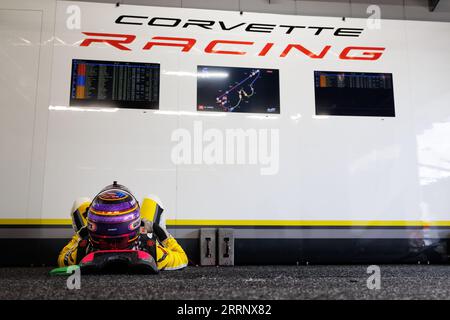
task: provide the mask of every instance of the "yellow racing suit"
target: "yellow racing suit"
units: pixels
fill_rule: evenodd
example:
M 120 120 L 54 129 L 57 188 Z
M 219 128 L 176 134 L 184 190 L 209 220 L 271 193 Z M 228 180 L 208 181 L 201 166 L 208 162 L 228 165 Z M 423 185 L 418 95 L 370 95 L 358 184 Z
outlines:
M 70 241 L 61 251 L 58 257 L 58 266 L 62 267 L 77 264 L 77 256 L 80 243 L 84 239 L 80 236 L 80 232 L 85 231 L 87 211 L 91 201 L 85 201 L 81 203 L 75 202 L 74 208 L 72 210 L 72 220 L 74 228 L 77 231 Z M 158 270 L 177 270 L 186 267 L 188 263 L 188 258 L 181 246 L 177 242 L 170 234 L 169 237 L 160 243 L 159 241 L 156 246 L 156 259 Z M 158 211 L 158 205 L 152 199 L 146 198 L 143 202 L 141 209 L 141 218 L 148 218 L 149 212 L 153 212 L 154 209 Z

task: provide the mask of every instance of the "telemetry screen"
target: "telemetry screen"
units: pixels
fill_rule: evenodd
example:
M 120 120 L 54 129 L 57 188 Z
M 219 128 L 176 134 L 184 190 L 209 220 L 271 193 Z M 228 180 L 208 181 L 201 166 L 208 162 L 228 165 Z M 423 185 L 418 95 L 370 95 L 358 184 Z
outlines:
M 394 97 L 393 88 L 393 79 L 391 73 L 374 73 L 342 72 L 314 71 L 315 89 L 315 93 L 316 115 L 360 116 L 395 117 Z
M 70 106 L 92 106 L 143 109 L 159 109 L 160 64 L 150 63 L 120 62 L 86 60 L 72 60 L 71 91 Z
M 279 71 L 275 69 L 247 68 L 231 67 L 206 66 L 197 66 L 197 111 L 204 111 L 236 112 L 251 113 L 267 113 L 280 114 Z

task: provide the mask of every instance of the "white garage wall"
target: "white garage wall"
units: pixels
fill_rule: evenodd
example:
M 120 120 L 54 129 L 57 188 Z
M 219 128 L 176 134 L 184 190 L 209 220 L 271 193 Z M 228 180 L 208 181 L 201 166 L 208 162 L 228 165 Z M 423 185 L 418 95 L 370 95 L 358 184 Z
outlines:
M 1 66 L 2 74 L 1 99 L 2 142 L 0 146 L 1 154 L 0 161 L 2 184 L 0 199 L 2 208 L 0 216 L 9 220 L 5 223 L 15 222 L 8 219 L 22 218 L 40 219 L 41 215 L 44 169 L 46 150 L 48 107 L 50 89 L 52 61 L 55 8 L 56 4 L 54 0 L 27 0 L 17 1 L 3 0 L 0 4 L 2 15 L 0 19 L 1 39 L 0 51 L 2 55 Z
M 41 11 L 21 10 L 8 10 L 2 9 L 0 13 L 0 71 L 0 95 L 4 100 L 0 113 L 2 121 L 0 132 L 2 151 L 2 158 L 0 172 L 4 186 L 2 190 L 2 196 L 6 199 L 17 199 L 17 195 L 21 195 L 25 199 L 29 199 L 29 186 L 33 137 L 33 131 L 36 102 L 36 90 L 38 83 L 38 73 L 40 46 L 36 45 L 40 42 L 42 19 Z M 0 205 L 0 212 L 7 212 L 12 216 L 27 218 L 27 200 L 19 202 L 13 201 L 2 201 Z
M 23 3 L 23 8 L 38 6 L 43 18 L 38 74 L 28 68 L 37 86 L 32 152 L 25 142 L 18 145 L 26 150 L 31 164 L 20 183 L 25 186 L 30 179 L 26 214 L 1 209 L 0 217 L 4 219 L 32 217 L 48 219 L 66 219 L 74 197 L 93 194 L 104 185 L 114 180 L 127 184 L 141 197 L 147 193 L 157 193 L 164 201 L 170 219 L 363 220 L 449 220 L 450 204 L 445 195 L 448 178 L 446 165 L 450 159 L 444 135 L 449 118 L 447 77 L 449 44 L 446 40 L 450 31 L 449 23 L 385 21 L 381 30 L 367 30 L 361 38 L 346 40 L 349 44 L 385 46 L 387 50 L 382 59 L 373 63 L 361 61 L 338 61 L 333 54 L 322 61 L 312 61 L 298 55 L 282 61 L 275 55 L 257 61 L 253 55 L 225 57 L 218 55 L 206 55 L 200 50 L 207 42 L 222 34 L 200 30 L 193 35 L 185 31 L 154 28 L 151 34 L 144 27 L 118 26 L 112 23 L 119 12 L 192 18 L 219 17 L 234 24 L 244 20 L 265 23 L 296 23 L 300 17 L 305 24 L 330 24 L 340 26 L 365 27 L 366 20 L 358 19 L 323 18 L 267 15 L 246 13 L 243 17 L 231 12 L 207 12 L 194 10 L 132 7 L 89 4 L 82 5 L 82 31 L 129 33 L 136 34 L 138 39 L 133 51 L 124 53 L 102 44 L 80 49 L 78 43 L 83 37 L 78 30 L 65 29 L 65 2 L 60 2 L 57 14 L 53 57 L 51 47 L 54 1 Z M 166 71 L 194 72 L 197 64 L 279 68 L 281 84 L 281 114 L 275 119 L 255 119 L 242 114 L 228 114 L 224 117 L 182 116 L 152 111 L 120 110 L 112 113 L 63 111 L 49 110 L 49 106 L 68 106 L 71 58 L 87 59 L 160 62 L 162 67 L 160 111 L 195 111 L 196 79 L 172 75 Z M 274 176 L 260 176 L 258 168 L 245 166 L 191 167 L 177 167 L 170 160 L 171 143 L 170 134 L 176 128 L 192 128 L 194 120 L 202 120 L 206 128 L 280 128 L 280 173 Z M 390 72 L 394 74 L 396 118 L 331 117 L 326 119 L 314 117 L 314 99 L 312 74 L 313 70 L 330 70 Z M 178 49 L 156 49 L 145 52 L 138 50 L 152 36 L 158 34 L 168 36 L 196 36 L 199 40 L 199 48 L 187 54 L 180 54 Z M 300 40 L 315 49 L 327 43 L 332 45 L 334 54 L 345 46 L 344 39 L 318 38 L 307 35 Z M 267 35 L 247 35 L 231 31 L 232 39 L 260 42 L 268 41 Z M 285 44 L 299 39 L 278 34 L 270 37 L 276 42 Z M 24 198 L 14 191 L 11 201 L 20 202 Z M 117 146 L 128 151 L 118 153 Z M 297 121 L 291 118 L 299 114 L 301 118 Z M 9 7 L 18 8 L 11 0 Z M 9 149 L 5 142 L 1 150 Z M 8 164 L 5 155 L 1 162 Z
M 243 34 L 240 30 L 223 34 L 200 29 L 194 33 L 180 28 L 151 27 L 151 35 L 195 37 L 198 41 L 191 53 L 181 53 L 179 48 L 157 48 L 147 51 L 140 50 L 150 37 L 149 26 L 116 25 L 112 22 L 121 14 L 178 17 L 182 19 L 202 19 L 206 14 L 234 25 L 243 20 L 248 22 L 297 24 L 299 17 L 247 13 L 242 17 L 234 13 L 171 9 L 86 4 L 82 6 L 82 31 L 134 34 L 138 36 L 130 51 L 124 52 L 107 45 L 77 46 L 82 37 L 80 30 L 66 29 L 66 2 L 61 2 L 57 14 L 56 35 L 61 41 L 55 46 L 51 106 L 69 106 L 69 68 L 73 58 L 106 60 L 159 62 L 162 69 L 160 111 L 181 111 L 194 114 L 179 116 L 152 111 L 121 110 L 111 113 L 50 111 L 43 213 L 49 218 L 60 218 L 74 194 L 92 194 L 104 184 L 116 179 L 128 185 L 141 196 L 146 192 L 158 193 L 166 204 L 169 219 L 200 220 L 423 220 L 419 194 L 421 190 L 418 175 L 417 151 L 411 93 L 430 86 L 427 74 L 421 74 L 411 82 L 408 59 L 420 46 L 413 41 L 407 42 L 408 24 L 401 21 L 383 21 L 382 30 L 366 30 L 360 38 L 317 37 L 303 32 L 302 43 L 317 50 L 326 43 L 333 45 L 332 54 L 321 60 L 313 60 L 304 56 L 292 55 L 282 59 L 274 53 L 263 58 L 250 54 L 242 56 L 205 54 L 202 49 L 215 37 L 262 43 L 270 41 L 278 43 L 273 51 L 279 53 L 285 44 L 299 39 L 282 33 L 264 34 Z M 260 176 L 259 167 L 242 165 L 226 166 L 175 166 L 171 161 L 171 132 L 179 127 L 191 130 L 198 119 L 202 121 L 205 129 L 216 128 L 223 131 L 229 128 L 280 128 L 280 172 L 272 176 Z M 218 65 L 275 68 L 280 69 L 281 83 L 281 114 L 274 119 L 254 118 L 244 114 L 228 114 L 221 117 L 206 117 L 196 112 L 196 77 L 173 75 L 169 71 L 180 71 L 185 74 L 195 73 L 196 65 Z M 341 117 L 315 118 L 314 113 L 313 70 L 392 72 L 394 76 L 396 118 Z M 379 61 L 339 61 L 336 56 L 347 45 L 382 46 L 388 49 Z M 302 24 L 365 27 L 366 21 L 358 18 L 345 22 L 338 18 L 301 17 Z M 450 210 L 432 214 L 432 220 L 445 220 Z M 127 144 L 132 153 L 119 153 L 117 145 L 124 148 Z M 118 127 L 124 134 L 110 141 Z M 432 32 L 425 22 L 416 28 Z M 445 34 L 449 24 L 444 24 L 439 33 Z M 429 63 L 441 65 L 444 60 L 440 58 Z M 438 43 L 422 39 L 432 47 Z M 299 122 L 291 119 L 297 114 L 301 115 Z M 53 196 L 64 189 L 56 202 Z

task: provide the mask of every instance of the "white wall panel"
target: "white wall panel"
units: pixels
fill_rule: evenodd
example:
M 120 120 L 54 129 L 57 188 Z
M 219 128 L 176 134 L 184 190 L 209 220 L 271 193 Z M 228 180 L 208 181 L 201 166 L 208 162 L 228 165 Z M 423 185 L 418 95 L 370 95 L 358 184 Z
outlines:
M 6 60 L 2 60 L 5 64 L 4 70 L 14 71 L 13 75 L 8 73 L 8 80 L 6 86 L 11 89 L 0 104 L 2 109 L 12 108 L 12 101 L 20 100 L 21 96 L 13 93 L 22 89 L 24 82 L 17 82 L 17 78 L 25 78 L 31 75 L 35 84 L 34 91 L 30 90 L 25 93 L 34 99 L 32 108 L 30 104 L 20 119 L 12 119 L 21 105 L 17 107 L 4 118 L 4 128 L 13 126 L 17 128 L 26 125 L 26 129 L 15 138 L 15 149 L 24 151 L 31 142 L 29 158 L 20 159 L 7 169 L 9 175 L 17 170 L 15 164 L 23 164 L 27 160 L 27 167 L 22 171 L 29 175 L 27 185 L 17 190 L 11 190 L 5 183 L 5 191 L 3 195 L 13 196 L 6 199 L 2 199 L 2 203 L 8 203 L 15 207 L 14 211 L 21 211 L 17 215 L 13 215 L 9 212 L 0 211 L 0 218 L 18 218 L 41 219 L 44 171 L 46 154 L 47 124 L 52 60 L 55 8 L 57 3 L 53 0 L 3 0 L 0 4 L 0 9 L 7 13 L 3 21 L 2 27 L 10 29 L 4 39 L 11 39 L 19 33 L 25 31 L 33 35 L 31 41 L 26 45 L 21 41 L 14 40 L 1 48 L 6 52 L 13 53 Z M 20 183 L 20 174 L 11 181 L 12 185 Z M 23 141 L 24 134 L 28 135 L 29 141 Z M 11 44 L 21 44 L 12 49 Z M 40 17 L 41 22 L 37 23 L 36 16 Z M 25 70 L 21 74 L 17 69 Z M 24 13 L 23 18 L 17 13 Z M 5 155 L 5 159 L 12 156 Z
M 9 55 L 22 62 L 27 71 L 24 75 L 34 79 L 34 90 L 41 93 L 36 123 L 33 114 L 34 106 L 25 102 L 33 88 L 31 82 L 25 82 L 26 94 L 14 96 L 16 111 L 6 113 L 9 118 L 2 127 L 5 133 L 23 126 L 14 136 L 24 140 L 18 143 L 5 139 L 1 150 L 18 150 L 15 154 L 1 155 L 6 164 L 2 173 L 12 181 L 12 188 L 4 190 L 13 196 L 31 187 L 30 204 L 0 209 L 3 218 L 23 218 L 28 211 L 47 219 L 65 219 L 75 197 L 94 195 L 99 189 L 115 180 L 130 187 L 139 198 L 149 193 L 157 194 L 164 202 L 169 219 L 314 220 L 449 220 L 450 204 L 445 195 L 449 185 L 448 120 L 450 122 L 448 82 L 449 24 L 384 20 L 381 29 L 368 29 L 365 19 L 349 19 L 249 13 L 242 15 L 233 12 L 170 8 L 84 3 L 75 3 L 82 8 L 81 30 L 68 30 L 66 8 L 72 2 L 61 1 L 58 6 L 53 56 L 45 54 L 47 61 L 53 61 L 51 68 L 52 81 L 38 81 L 37 65 L 50 72 L 50 67 L 36 58 L 39 47 L 28 49 L 23 58 L 18 47 Z M 152 62 L 161 63 L 160 111 L 114 110 L 110 112 L 71 111 L 69 105 L 71 59 Z M 204 129 L 280 129 L 280 166 L 277 175 L 266 176 L 260 175 L 260 165 L 175 165 L 171 160 L 171 134 L 178 128 L 192 129 L 196 121 L 201 121 Z M 197 65 L 275 68 L 280 70 L 281 115 L 253 117 L 248 114 L 223 114 L 211 116 L 196 112 L 196 78 L 185 74 L 195 73 Z M 396 118 L 362 117 L 315 117 L 313 70 L 380 72 L 393 72 Z M 310 32 L 287 35 L 279 31 L 269 34 L 238 31 L 222 32 L 214 30 L 118 25 L 113 22 L 119 14 L 127 14 L 222 20 L 231 25 L 246 22 L 364 28 L 362 36 L 357 38 L 335 37 L 326 33 L 316 37 Z M 133 34 L 137 36 L 131 51 L 121 51 L 103 43 L 81 48 L 82 31 Z M 205 53 L 204 48 L 212 39 L 229 39 L 256 42 L 246 55 L 232 56 Z M 383 57 L 376 61 L 342 61 L 337 58 L 343 48 L 350 45 L 387 47 Z M 158 47 L 144 52 L 141 47 L 153 36 L 196 37 L 197 43 L 189 53 L 181 53 L 179 48 Z M 324 59 L 311 59 L 297 51 L 282 59 L 278 55 L 288 43 L 300 43 L 317 52 L 325 45 L 332 45 L 330 52 Z M 267 57 L 257 57 L 258 50 L 268 41 L 276 43 Z M 27 21 L 38 21 L 39 11 L 32 11 Z M 7 80 L 3 80 L 5 95 L 19 87 L 9 88 Z M 33 29 L 28 37 L 40 37 L 39 28 Z M 23 30 L 16 29 L 8 37 L 18 37 Z M 11 73 L 16 66 L 12 63 L 4 66 Z M 46 105 L 42 103 L 45 91 L 50 95 Z M 9 29 L 19 20 L 20 16 L 7 24 Z M 22 77 L 23 73 L 13 72 L 11 77 Z M 21 105 L 27 110 L 26 115 L 19 113 Z M 47 15 L 43 22 L 47 25 L 52 21 Z M 230 50 L 243 48 L 228 46 Z
M 409 106 L 407 68 L 404 51 L 405 37 L 398 23 L 386 22 L 389 33 L 374 29 L 361 39 L 350 41 L 368 45 L 372 43 L 389 47 L 389 53 L 381 62 L 339 62 L 332 58 L 322 60 L 312 60 L 301 56 L 283 61 L 277 56 L 266 59 L 254 56 L 230 56 L 225 59 L 217 55 L 193 54 L 183 59 L 182 71 L 194 72 L 196 64 L 276 68 L 280 68 L 281 88 L 281 115 L 275 120 L 253 119 L 242 114 L 230 114 L 216 118 L 202 117 L 205 125 L 223 130 L 227 128 L 280 128 L 281 145 L 280 150 L 280 172 L 273 176 L 261 176 L 258 169 L 250 166 L 179 167 L 178 209 L 182 218 L 223 219 L 299 219 L 356 219 L 413 219 L 418 216 L 418 201 L 412 201 L 418 194 L 414 152 L 415 146 Z M 363 69 L 367 71 L 394 72 L 397 117 L 393 119 L 354 117 L 315 118 L 314 107 L 313 70 L 359 71 Z M 180 94 L 184 98 L 179 107 L 183 110 L 192 110 L 196 103 L 196 79 L 187 78 Z M 329 18 L 321 24 L 358 27 L 366 25 L 364 20 L 355 20 L 350 24 L 337 18 Z M 322 19 L 284 16 L 283 23 L 293 24 L 300 19 L 303 24 L 312 25 Z M 253 37 L 236 32 L 232 35 L 240 40 L 260 40 L 261 34 Z M 180 127 L 192 128 L 194 119 L 186 118 L 180 121 Z M 314 36 L 304 34 L 302 43 L 315 43 Z M 262 15 L 247 13 L 244 17 L 258 22 Z M 279 44 L 287 41 L 280 35 L 272 38 Z M 332 44 L 343 44 L 349 40 L 332 39 Z M 302 116 L 298 122 L 290 118 L 298 114 Z M 224 201 L 227 205 L 215 205 Z M 332 49 L 338 55 L 338 49 Z M 409 165 L 404 166 L 405 159 Z M 266 20 L 271 21 L 268 15 Z
M 146 13 L 139 7 L 102 7 L 102 15 L 95 14 L 100 5 L 86 4 L 83 8 L 83 30 L 136 34 L 137 39 L 131 52 L 123 52 L 101 43 L 87 48 L 77 46 L 82 36 L 78 30 L 65 30 L 64 15 L 66 2 L 60 2 L 56 34 L 65 44 L 58 44 L 55 49 L 51 105 L 68 106 L 70 64 L 72 58 L 127 61 L 160 62 L 162 67 L 160 112 L 150 111 L 122 110 L 112 113 L 50 111 L 47 170 L 44 203 L 45 213 L 57 218 L 66 206 L 71 194 L 92 193 L 117 175 L 128 181 L 121 181 L 139 192 L 158 193 L 168 208 L 169 218 L 186 219 L 284 219 L 413 220 L 421 218 L 415 134 L 411 104 L 407 43 L 405 22 L 385 21 L 381 30 L 368 30 L 364 18 L 345 21 L 339 18 L 323 18 L 268 15 L 247 13 L 243 16 L 222 12 L 214 12 L 213 16 L 230 24 L 245 22 L 274 23 L 341 26 L 367 28 L 360 38 L 333 37 L 325 34 L 318 37 L 310 33 L 302 33 L 302 43 L 315 50 L 326 44 L 332 45 L 331 54 L 322 60 L 314 60 L 298 53 L 282 59 L 278 56 L 286 44 L 298 40 L 298 36 L 275 32 L 271 35 L 233 31 L 226 34 L 198 28 L 193 34 L 186 30 L 158 27 L 118 25 L 112 23 L 119 14 L 128 14 L 203 19 L 206 11 L 153 8 Z M 211 65 L 274 68 L 280 69 L 281 93 L 281 115 L 258 119 L 247 114 L 225 114 L 215 117 L 196 112 L 196 77 L 171 74 L 163 71 L 179 71 L 189 74 L 195 73 L 197 65 Z M 170 139 L 171 132 L 178 127 L 192 131 L 195 121 L 201 121 L 204 129 L 215 128 L 222 130 L 237 128 L 280 128 L 280 171 L 274 176 L 262 176 L 257 165 L 174 165 L 170 160 L 170 151 L 174 144 Z M 393 72 L 396 118 L 360 117 L 340 117 L 318 118 L 314 116 L 313 70 Z M 203 47 L 214 38 L 253 41 L 261 47 L 267 41 L 275 41 L 274 52 L 265 57 L 256 57 L 257 49 L 244 56 L 229 56 L 203 53 Z M 147 51 L 140 50 L 149 37 L 149 28 L 152 35 L 196 37 L 197 43 L 190 53 L 181 53 L 179 48 L 157 48 Z M 387 47 L 384 57 L 377 61 L 340 61 L 337 57 L 342 49 L 349 45 Z M 125 154 L 115 155 L 115 150 L 125 146 L 129 140 L 133 161 Z M 69 189 L 59 201 L 52 201 L 62 183 Z M 126 134 L 117 138 L 115 144 L 108 141 L 120 125 Z M 163 111 L 182 111 L 182 115 L 167 114 Z M 138 168 L 147 168 L 142 174 Z M 299 113 L 301 118 L 292 120 Z M 150 149 L 155 151 L 153 158 Z
M 153 110 L 112 110 L 115 112 L 85 112 L 64 110 L 69 104 L 70 82 L 67 77 L 71 72 L 72 59 L 84 59 L 118 61 L 129 61 L 161 63 L 160 110 L 178 110 L 178 82 L 176 78 L 166 74 L 168 70 L 178 70 L 178 55 L 168 53 L 163 55 L 145 51 L 129 52 L 113 52 L 106 46 L 95 46 L 94 49 L 79 47 L 80 31 L 67 29 L 65 22 L 68 16 L 65 10 L 65 5 L 60 5 L 57 12 L 57 24 L 55 36 L 62 41 L 57 41 L 55 46 L 51 96 L 51 105 L 59 110 L 50 110 L 47 147 L 46 175 L 43 201 L 44 205 L 43 212 L 50 218 L 64 217 L 70 209 L 75 196 L 92 196 L 102 188 L 114 180 L 126 185 L 140 198 L 151 193 L 157 193 L 171 213 L 175 212 L 176 170 L 170 159 L 170 134 L 177 124 L 177 117 L 161 114 Z M 82 10 L 81 23 L 83 30 L 97 31 L 96 23 L 108 25 L 111 19 L 106 15 L 95 18 L 86 10 Z M 117 12 L 124 9 L 104 5 L 106 11 Z M 121 32 L 120 26 L 114 26 L 109 32 Z M 145 36 L 138 40 L 143 43 L 148 36 Z M 54 195 L 59 195 L 60 200 L 54 201 Z M 92 9 L 97 5 L 90 4 Z M 92 13 L 96 15 L 95 9 Z
M 424 218 L 431 216 L 442 219 L 449 219 L 450 198 L 446 195 L 450 185 L 450 93 L 447 78 L 450 73 L 450 65 L 448 61 L 450 51 L 448 37 L 450 30 L 448 23 L 438 23 L 424 22 L 418 23 L 408 22 L 408 43 L 426 43 L 426 45 L 410 46 L 408 52 L 410 68 L 411 88 L 411 94 L 413 102 L 414 118 L 417 142 L 418 164 L 418 173 L 420 180 L 421 202 L 422 214 Z
M 0 209 L 0 217 L 4 218 L 11 217 L 26 218 L 29 193 L 30 174 L 33 143 L 33 131 L 36 105 L 36 95 L 38 76 L 42 13 L 38 11 L 24 10 L 10 10 L 0 9 L 0 95 L 2 99 L 0 110 L 0 116 L 2 124 L 0 128 L 0 174 L 2 182 Z

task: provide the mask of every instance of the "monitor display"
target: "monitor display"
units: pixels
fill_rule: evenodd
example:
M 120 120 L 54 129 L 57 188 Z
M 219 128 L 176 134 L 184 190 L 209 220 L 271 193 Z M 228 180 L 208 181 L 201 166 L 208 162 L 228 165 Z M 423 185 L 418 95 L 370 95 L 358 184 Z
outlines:
M 230 67 L 206 66 L 197 66 L 197 111 L 204 111 L 234 112 L 249 113 L 280 114 L 279 70 L 273 69 L 252 68 Z
M 393 79 L 391 73 L 343 72 L 314 71 L 315 91 L 315 99 L 316 115 L 356 116 L 395 117 L 394 95 L 393 88 Z
M 90 106 L 141 109 L 159 109 L 160 64 L 151 63 L 121 62 L 106 61 L 86 60 L 81 60 L 73 59 L 72 64 L 71 87 L 70 106 Z

